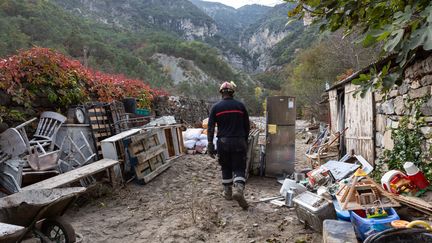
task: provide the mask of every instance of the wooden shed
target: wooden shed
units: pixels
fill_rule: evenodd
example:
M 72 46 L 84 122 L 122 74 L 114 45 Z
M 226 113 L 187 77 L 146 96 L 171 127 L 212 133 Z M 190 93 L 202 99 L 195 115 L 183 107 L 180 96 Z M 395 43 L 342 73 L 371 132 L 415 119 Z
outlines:
M 330 124 L 332 133 L 340 131 L 347 127 L 349 127 L 341 138 L 341 153 L 344 154 L 353 150 L 356 154 L 361 155 L 372 164 L 375 159 L 375 155 L 374 112 L 374 96 L 372 92 L 369 92 L 363 97 L 354 94 L 358 87 L 350 82 L 355 78 L 349 79 L 343 81 L 332 87 L 328 91 L 329 95 L 330 115 L 331 119 Z
M 340 149 L 342 156 L 353 151 L 358 155 L 362 155 L 372 166 L 383 151 L 393 149 L 394 143 L 391 134 L 393 129 L 398 127 L 400 121 L 403 117 L 410 116 L 411 112 L 406 108 L 405 104 L 410 100 L 425 99 L 427 100 L 420 109 L 423 119 L 429 121 L 422 129 L 426 137 L 432 137 L 432 133 L 429 128 L 432 127 L 432 52 L 417 52 L 416 57 L 404 70 L 401 85 L 393 87 L 387 94 L 385 98 L 380 92 L 368 91 L 363 98 L 359 94 L 354 96 L 355 92 L 360 86 L 352 84 L 353 80 L 359 77 L 360 74 L 367 73 L 372 66 L 379 70 L 385 65 L 394 60 L 395 55 L 391 55 L 353 74 L 347 78 L 335 84 L 326 91 L 329 95 L 330 117 L 330 126 L 333 133 L 348 128 L 345 133 L 341 138 Z M 425 148 L 430 149 L 429 143 L 426 143 Z

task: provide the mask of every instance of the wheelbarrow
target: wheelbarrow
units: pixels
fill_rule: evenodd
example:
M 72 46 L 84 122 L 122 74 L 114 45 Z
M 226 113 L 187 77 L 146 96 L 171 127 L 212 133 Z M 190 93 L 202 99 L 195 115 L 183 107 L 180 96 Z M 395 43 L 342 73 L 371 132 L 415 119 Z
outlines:
M 25 239 L 30 238 L 38 238 L 43 242 L 56 242 L 69 243 L 76 242 L 76 236 L 73 227 L 65 219 L 61 217 L 77 198 L 79 194 L 86 190 L 82 187 L 75 187 L 71 188 L 42 189 L 23 191 L 0 199 L 0 222 L 4 224 L 0 224 L 0 242 L 20 242 Z M 10 230 L 10 226 L 15 226 L 15 230 Z M 8 227 L 9 230 L 1 229 Z

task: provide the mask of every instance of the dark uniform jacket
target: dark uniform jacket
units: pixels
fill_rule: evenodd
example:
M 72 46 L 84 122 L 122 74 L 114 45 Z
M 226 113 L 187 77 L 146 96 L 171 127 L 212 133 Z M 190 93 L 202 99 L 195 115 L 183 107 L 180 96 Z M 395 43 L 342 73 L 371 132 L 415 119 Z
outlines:
M 213 142 L 215 127 L 217 123 L 217 135 L 218 139 L 223 138 L 242 138 L 246 141 L 248 137 L 250 129 L 249 118 L 248 113 L 243 103 L 240 102 L 232 98 L 225 98 L 219 102 L 214 105 L 211 110 L 208 123 L 208 141 Z

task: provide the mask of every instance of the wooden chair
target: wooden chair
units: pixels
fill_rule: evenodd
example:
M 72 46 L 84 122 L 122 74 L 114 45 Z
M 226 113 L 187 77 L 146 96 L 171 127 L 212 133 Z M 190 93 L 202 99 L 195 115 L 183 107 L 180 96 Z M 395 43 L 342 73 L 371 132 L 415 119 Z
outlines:
M 57 166 L 57 163 L 60 156 L 60 150 L 55 150 L 54 152 L 55 143 L 54 141 L 58 131 L 67 118 L 60 114 L 55 112 L 43 112 L 40 118 L 36 131 L 31 140 L 30 141 L 25 130 L 25 127 L 32 122 L 36 120 L 36 117 L 26 122 L 21 124 L 15 128 L 20 134 L 25 143 L 29 153 L 28 163 L 32 169 L 37 171 L 42 170 L 46 170 L 51 169 Z
M 55 112 L 51 112 L 42 112 L 37 129 L 33 136 L 33 139 L 29 141 L 30 146 L 39 144 L 44 147 L 49 144 L 50 146 L 50 150 L 52 150 L 54 146 L 54 140 L 56 135 L 62 124 L 66 121 L 67 117 Z
M 331 134 L 327 141 L 319 145 L 312 146 L 307 152 L 306 154 L 307 162 L 311 165 L 312 169 L 316 168 L 323 164 L 329 160 L 333 159 L 337 160 L 339 156 L 339 140 L 341 136 L 347 129 L 346 127 L 344 130 L 340 132 L 336 132 L 335 134 Z

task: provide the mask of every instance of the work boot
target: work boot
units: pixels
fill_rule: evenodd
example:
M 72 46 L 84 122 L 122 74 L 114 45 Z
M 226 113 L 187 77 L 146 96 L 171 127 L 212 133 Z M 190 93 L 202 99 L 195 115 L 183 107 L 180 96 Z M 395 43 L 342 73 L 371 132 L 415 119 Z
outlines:
M 232 189 L 232 185 L 224 185 L 223 196 L 226 200 L 230 200 L 234 199 L 232 197 L 233 190 Z
M 243 193 L 244 191 L 244 185 L 239 183 L 235 183 L 234 185 L 233 194 L 232 198 L 237 201 L 240 207 L 242 207 L 242 209 L 247 210 L 248 208 L 248 204 L 244 197 Z

